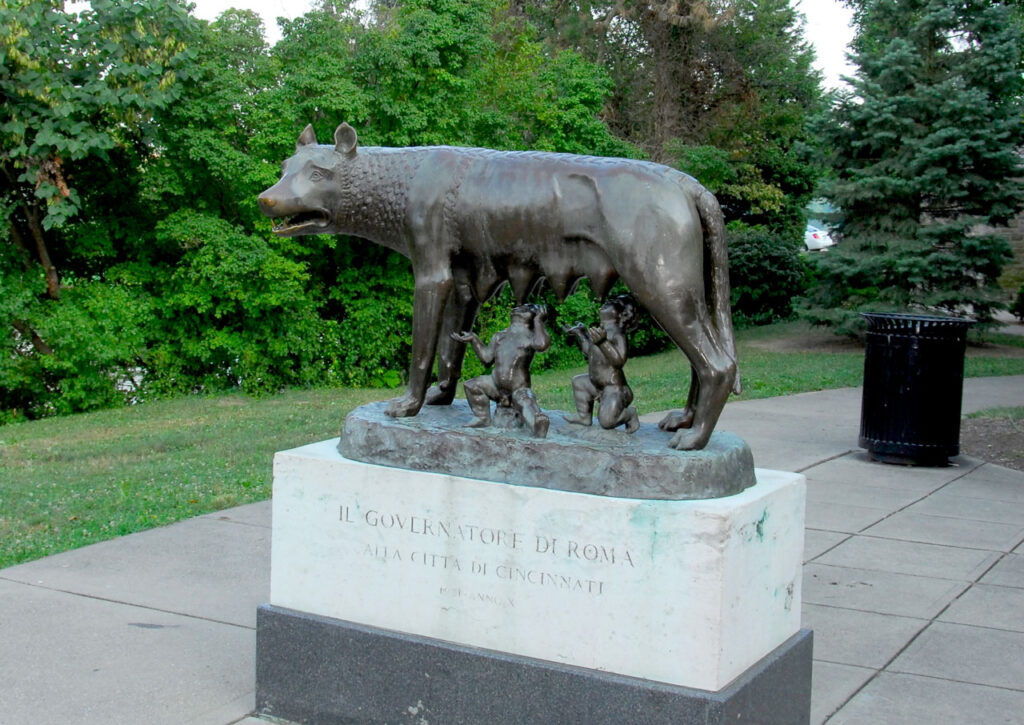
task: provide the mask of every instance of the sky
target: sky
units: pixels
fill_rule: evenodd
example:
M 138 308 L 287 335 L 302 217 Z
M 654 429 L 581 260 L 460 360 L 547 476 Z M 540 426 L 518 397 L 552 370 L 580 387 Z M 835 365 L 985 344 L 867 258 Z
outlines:
M 853 74 L 845 59 L 846 47 L 853 36 L 853 31 L 849 24 L 851 16 L 850 10 L 840 4 L 839 0 L 798 0 L 797 7 L 807 18 L 807 37 L 815 46 L 818 66 L 825 76 L 825 85 L 831 89 L 841 85 L 840 76 Z M 281 37 L 275 19 L 280 16 L 292 18 L 307 12 L 312 3 L 308 0 L 192 0 L 196 6 L 194 14 L 201 19 L 212 20 L 229 7 L 256 10 L 263 17 L 267 32 L 268 41 L 273 44 Z

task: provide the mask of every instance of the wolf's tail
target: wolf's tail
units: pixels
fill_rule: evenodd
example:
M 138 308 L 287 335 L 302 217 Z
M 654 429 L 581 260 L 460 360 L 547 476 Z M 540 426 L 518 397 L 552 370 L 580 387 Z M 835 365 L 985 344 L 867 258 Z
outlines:
M 715 196 L 705 188 L 697 187 L 695 201 L 701 220 L 704 233 L 705 272 L 706 297 L 713 324 L 717 331 L 723 345 L 730 356 L 736 361 L 735 341 L 731 313 L 730 290 L 727 245 L 723 213 Z M 733 386 L 733 392 L 739 394 L 742 389 L 741 379 L 738 371 Z

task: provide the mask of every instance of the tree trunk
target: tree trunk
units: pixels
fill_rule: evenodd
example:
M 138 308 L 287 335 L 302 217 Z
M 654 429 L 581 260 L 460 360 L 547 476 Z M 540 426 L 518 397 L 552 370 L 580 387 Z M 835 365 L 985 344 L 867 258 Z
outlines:
M 31 341 L 33 346 L 39 354 L 50 355 L 54 354 L 53 349 L 40 337 L 36 331 L 29 326 L 27 322 L 14 318 L 11 322 L 12 326 L 23 336 Z
M 60 299 L 60 284 L 57 271 L 51 260 L 47 247 L 44 232 L 39 221 L 38 211 L 34 204 L 25 203 L 23 207 L 30 231 L 36 244 L 38 257 L 44 271 L 47 283 L 47 292 L 49 297 L 55 300 Z
M 28 270 L 31 266 L 31 256 L 22 234 L 17 225 L 12 220 L 9 225 L 10 234 L 24 267 Z

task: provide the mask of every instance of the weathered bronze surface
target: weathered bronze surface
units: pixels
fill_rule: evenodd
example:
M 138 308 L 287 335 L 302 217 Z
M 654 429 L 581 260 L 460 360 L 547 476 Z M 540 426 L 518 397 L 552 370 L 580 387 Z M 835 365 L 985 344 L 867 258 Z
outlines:
M 468 427 L 485 427 L 491 424 L 490 402 L 494 400 L 500 408 L 512 408 L 535 437 L 546 437 L 550 422 L 549 417 L 542 412 L 530 387 L 531 383 L 530 369 L 535 353 L 546 350 L 550 345 L 551 339 L 545 327 L 547 312 L 542 305 L 529 304 L 516 307 L 511 313 L 509 327 L 496 333 L 486 346 L 474 332 L 452 332 L 451 337 L 458 342 L 470 344 L 483 365 L 493 366 L 492 372 L 464 382 L 467 401 L 475 417 Z
M 538 438 L 525 429 L 503 431 L 502 435 L 466 425 L 475 417 L 465 401 L 457 400 L 451 406 L 426 406 L 417 417 L 398 421 L 385 414 L 386 403 L 372 403 L 355 408 L 346 418 L 337 449 L 348 459 L 404 469 L 455 475 L 510 484 L 624 498 L 670 500 L 705 499 L 733 495 L 756 483 L 752 451 L 738 435 L 716 430 L 704 450 L 683 453 L 667 447 L 672 434 L 644 422 L 633 436 L 595 426 L 588 427 L 566 423 L 560 411 L 548 411 L 552 421 L 546 438 Z
M 588 361 L 588 373 L 573 377 L 572 385 L 577 414 L 566 418 L 568 422 L 588 426 L 592 425 L 594 403 L 599 402 L 598 421 L 603 428 L 612 429 L 624 424 L 628 433 L 635 433 L 639 426 L 639 419 L 636 409 L 630 405 L 634 395 L 627 383 L 623 370 L 628 357 L 628 343 L 626 331 L 636 317 L 636 305 L 629 296 L 618 296 L 602 305 L 599 311 L 601 326 L 587 328 L 580 322 L 564 331 L 575 337 Z
M 737 377 L 729 298 L 727 258 L 722 213 L 714 196 L 691 177 L 664 166 L 640 161 L 537 152 L 509 152 L 455 147 L 357 148 L 357 133 L 346 123 L 336 128 L 334 145 L 318 145 L 311 125 L 299 137 L 295 154 L 285 161 L 281 180 L 259 196 L 261 211 L 278 222 L 274 232 L 285 236 L 328 233 L 361 236 L 408 256 L 415 276 L 412 358 L 407 393 L 388 404 L 389 416 L 414 416 L 424 404 L 451 404 L 460 374 L 466 343 L 450 334 L 471 329 L 480 305 L 508 281 L 518 303 L 523 303 L 543 278 L 562 300 L 584 276 L 602 298 L 618 276 L 688 358 L 694 372 L 685 410 L 668 415 L 659 426 L 674 433 L 669 444 L 676 449 L 701 449 L 709 438 Z M 427 393 L 436 354 L 439 384 Z

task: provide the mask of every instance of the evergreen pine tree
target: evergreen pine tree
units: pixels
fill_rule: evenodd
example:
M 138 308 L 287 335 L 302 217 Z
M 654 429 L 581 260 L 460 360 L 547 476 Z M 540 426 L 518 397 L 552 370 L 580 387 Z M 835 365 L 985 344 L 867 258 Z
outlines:
M 1020 151 L 1024 137 L 1021 18 L 1008 4 L 989 0 L 848 0 L 854 8 L 857 31 L 851 56 L 857 67 L 851 90 L 840 94 L 816 126 L 824 160 L 833 173 L 824 194 L 843 210 L 842 243 L 828 253 L 815 256 L 819 283 L 804 304 L 805 317 L 849 333 L 859 328 L 860 309 L 969 314 L 984 322 L 1002 302 L 995 280 L 1009 255 L 1008 245 L 990 229 L 1004 223 L 1024 206 L 1024 184 Z

